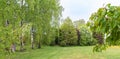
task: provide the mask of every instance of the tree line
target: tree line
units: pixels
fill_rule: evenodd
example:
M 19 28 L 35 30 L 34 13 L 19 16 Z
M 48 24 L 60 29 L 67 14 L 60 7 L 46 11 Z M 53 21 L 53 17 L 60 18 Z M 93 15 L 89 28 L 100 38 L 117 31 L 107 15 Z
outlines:
M 86 27 L 85 22 L 84 20 L 76 21 L 77 22 L 72 22 L 72 21 L 68 16 L 63 22 L 59 22 L 62 20 L 60 20 L 62 15 L 61 14 L 63 10 L 63 7 L 60 5 L 59 0 L 0 0 L 0 36 L 0 53 L 5 53 L 9 54 L 16 51 L 17 50 L 22 51 L 26 50 L 27 46 L 32 49 L 39 48 L 44 45 L 56 45 L 65 46 L 69 46 L 82 45 L 80 46 L 87 45 L 93 45 L 95 41 L 92 37 L 90 30 Z
M 61 13 L 63 9 L 62 6 L 60 6 L 59 0 L 0 0 L 0 51 L 2 51 L 9 53 L 10 50 L 15 51 L 17 46 L 19 46 L 19 50 L 22 51 L 25 49 L 25 45 L 30 44 L 31 44 L 31 48 L 34 49 L 34 47 L 41 48 L 41 46 L 44 42 L 46 45 L 49 44 L 51 42 L 55 35 L 54 36 L 55 32 L 55 28 L 57 28 L 59 24 L 59 20 L 61 16 Z M 0 52 L 1 53 L 3 52 Z
M 119 44 L 120 34 L 120 23 L 119 18 L 120 6 L 112 6 L 109 4 L 104 7 L 100 8 L 99 9 L 99 10 L 91 15 L 90 19 L 86 24 L 84 20 L 82 19 L 73 22 L 69 17 L 68 17 L 61 22 L 62 12 L 64 10 L 62 6 L 60 4 L 59 0 L 0 0 L 0 53 L 11 54 L 9 53 L 14 52 L 17 50 L 21 51 L 25 51 L 28 46 L 32 49 L 40 48 L 45 45 L 50 45 L 55 46 L 53 45 L 66 46 L 85 46 L 96 45 L 96 47 L 94 48 L 96 51 L 100 51 L 104 49 L 106 49 L 106 45 L 115 45 Z

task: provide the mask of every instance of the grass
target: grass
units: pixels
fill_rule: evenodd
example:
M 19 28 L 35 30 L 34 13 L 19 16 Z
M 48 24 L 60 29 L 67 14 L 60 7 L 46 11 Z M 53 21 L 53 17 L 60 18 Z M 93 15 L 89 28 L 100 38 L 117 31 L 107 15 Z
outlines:
M 47 46 L 43 47 L 41 49 L 29 50 L 28 50 L 24 52 L 18 52 L 11 57 L 14 57 L 14 59 L 120 59 L 120 48 L 118 47 L 111 47 L 109 48 L 105 51 L 101 52 L 97 52 L 93 53 L 92 48 L 94 47 L 90 46 L 82 46 L 68 47 L 60 47 L 56 46 L 52 47 L 50 46 Z

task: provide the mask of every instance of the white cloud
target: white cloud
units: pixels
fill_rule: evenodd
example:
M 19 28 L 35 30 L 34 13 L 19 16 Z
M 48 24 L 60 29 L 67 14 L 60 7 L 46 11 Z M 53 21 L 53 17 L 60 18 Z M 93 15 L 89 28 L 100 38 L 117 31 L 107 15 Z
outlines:
M 87 21 L 92 13 L 97 11 L 97 9 L 103 6 L 103 4 L 107 5 L 105 4 L 111 3 L 113 5 L 120 5 L 120 0 L 60 0 L 61 4 L 62 5 L 64 9 L 63 14 L 63 18 L 66 18 L 68 15 L 73 21 L 76 20 L 81 19 L 81 18 L 86 20 Z

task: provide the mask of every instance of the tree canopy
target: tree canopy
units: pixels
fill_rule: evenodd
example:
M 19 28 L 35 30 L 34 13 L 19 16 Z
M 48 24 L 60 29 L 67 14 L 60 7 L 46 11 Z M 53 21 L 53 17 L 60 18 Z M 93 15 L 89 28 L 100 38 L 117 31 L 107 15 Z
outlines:
M 11 49 L 13 50 L 13 46 L 15 50 L 16 45 L 17 47 L 20 46 L 20 49 L 21 51 L 25 49 L 25 45 L 27 44 L 31 44 L 31 45 L 33 49 L 36 45 L 39 48 L 41 48 L 41 45 L 47 44 L 49 45 L 52 40 L 54 40 L 56 28 L 60 27 L 59 26 L 59 22 L 63 8 L 62 7 L 60 4 L 59 0 L 0 0 L 0 51 L 3 51 L 10 52 L 10 48 Z M 31 43 L 28 42 L 31 41 Z M 54 36 L 51 36 L 52 35 Z
M 106 44 L 104 45 L 119 45 L 120 43 L 120 6 L 113 6 L 110 4 L 108 4 L 104 7 L 99 8 L 97 12 L 93 13 L 90 18 L 90 22 L 89 20 L 88 24 L 93 33 L 93 36 L 97 38 L 100 45 L 102 44 L 102 45 Z

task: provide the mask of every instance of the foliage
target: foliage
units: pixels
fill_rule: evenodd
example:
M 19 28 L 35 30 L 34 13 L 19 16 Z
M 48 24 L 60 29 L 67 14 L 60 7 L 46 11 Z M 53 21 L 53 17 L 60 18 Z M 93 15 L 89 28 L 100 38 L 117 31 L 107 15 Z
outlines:
M 88 28 L 88 26 L 87 28 L 84 24 L 84 26 L 81 26 L 79 30 L 81 34 L 81 36 L 80 45 L 85 46 L 95 45 L 96 44 L 96 40 L 92 37 L 92 33 Z
M 76 31 L 79 33 L 77 35 L 79 40 L 77 41 L 79 41 L 79 45 L 85 46 L 88 45 L 86 46 L 91 45 L 92 45 L 96 44 L 96 40 L 92 37 L 92 33 L 88 27 L 86 25 L 84 20 L 83 19 L 79 19 L 81 20 L 74 21 L 74 25 L 76 29 Z
M 93 32 L 93 35 L 96 35 L 94 33 L 97 33 L 98 34 L 97 37 L 99 40 L 98 39 L 99 43 L 97 44 L 100 44 L 100 40 L 102 40 L 103 44 L 102 42 L 103 46 L 104 44 L 113 45 L 118 45 L 120 42 L 119 43 L 120 37 L 120 33 L 119 35 L 120 31 L 120 16 L 119 18 L 120 14 L 120 6 L 111 6 L 111 4 L 107 4 L 105 7 L 99 8 L 97 12 L 96 12 L 91 15 L 90 20 L 88 23 L 88 24 L 90 27 L 90 28 Z
M 58 28 L 59 24 L 59 18 L 60 20 L 62 10 L 63 10 L 62 6 L 60 6 L 59 0 L 0 0 L 0 20 L 1 18 L 0 23 L 0 52 L 4 50 L 10 52 L 13 47 L 12 47 L 13 45 L 21 48 L 20 49 L 24 50 L 25 48 L 24 46 L 27 44 L 31 44 L 38 47 L 39 49 L 43 43 L 44 44 L 49 45 L 54 39 L 56 35 L 56 28 Z M 32 36 L 31 31 L 32 27 L 33 29 L 33 36 L 35 37 L 31 37 Z M 34 44 L 29 42 L 31 41 L 35 42 L 34 43 Z M 32 40 L 31 38 L 32 38 L 34 39 Z
M 85 24 L 85 20 L 84 19 L 81 19 L 77 20 L 73 22 L 75 27 L 75 28 L 80 29 L 82 25 L 83 26 L 87 26 Z
M 70 18 L 68 16 L 64 21 L 60 28 L 60 45 L 64 46 L 75 45 L 77 44 L 77 36 L 76 31 L 72 22 Z

